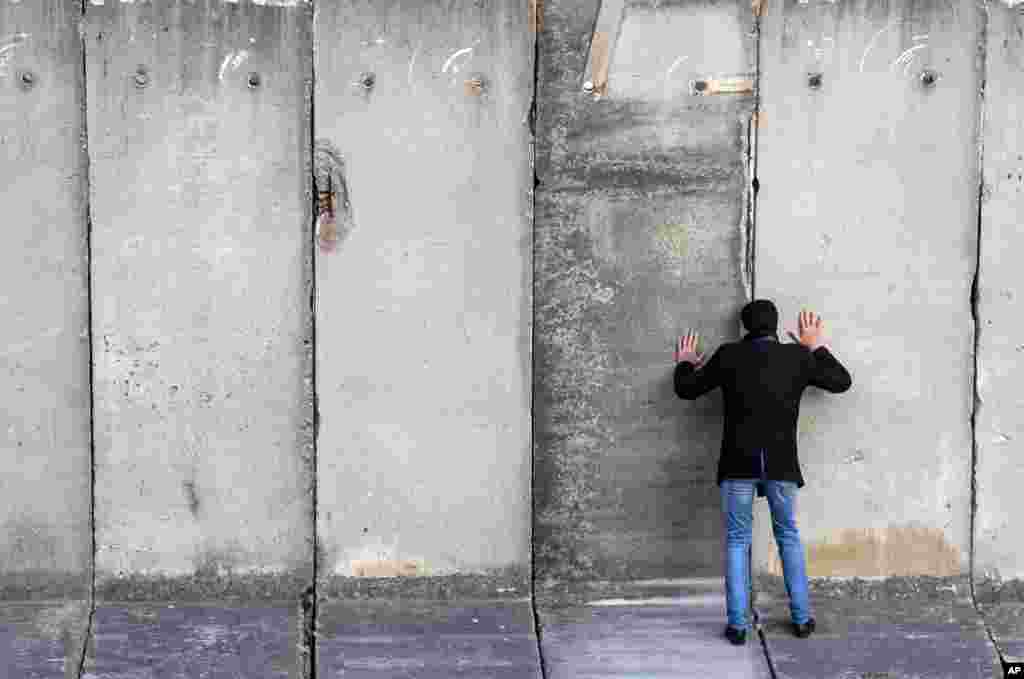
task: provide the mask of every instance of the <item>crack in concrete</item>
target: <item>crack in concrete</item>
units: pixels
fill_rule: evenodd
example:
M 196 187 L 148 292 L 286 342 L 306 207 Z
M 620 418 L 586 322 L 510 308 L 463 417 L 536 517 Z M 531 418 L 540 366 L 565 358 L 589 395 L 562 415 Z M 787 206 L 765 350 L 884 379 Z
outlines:
M 984 140 L 985 96 L 987 73 L 987 45 L 989 24 L 991 17 L 989 4 L 987 0 L 984 4 L 985 15 L 978 42 L 978 66 L 981 79 L 978 95 L 979 107 L 977 122 L 977 162 L 978 180 L 977 203 L 976 259 L 970 297 L 971 313 L 974 324 L 973 369 L 972 383 L 973 395 L 972 410 L 970 419 L 972 439 L 970 502 L 969 582 L 971 602 L 983 624 L 987 635 L 1001 662 L 1005 666 L 1006 660 L 978 602 L 975 587 L 975 542 L 977 503 L 977 465 L 978 457 L 977 434 L 977 416 L 982 404 L 978 384 L 979 349 L 981 328 L 979 316 L 979 283 L 981 260 L 983 203 L 985 192 L 984 169 Z
M 319 573 L 318 567 L 320 546 L 318 536 L 318 447 L 320 424 L 317 372 L 317 273 L 316 264 L 317 258 L 318 188 L 316 184 L 316 143 L 315 110 L 316 62 L 316 19 L 317 3 L 313 3 L 311 15 L 312 25 L 310 47 L 311 73 L 307 94 L 309 101 L 310 186 L 312 202 L 310 244 L 310 262 L 311 278 L 309 306 L 311 318 L 311 380 L 313 413 L 312 452 L 312 520 L 313 544 L 312 583 L 302 595 L 304 612 L 304 634 L 303 643 L 308 656 L 306 663 L 308 670 L 307 679 L 317 679 L 317 638 L 318 594 L 317 589 Z
M 748 130 L 748 165 L 751 169 L 752 180 L 749 194 L 750 198 L 747 231 L 747 247 L 746 260 L 750 286 L 750 300 L 756 299 L 756 234 L 757 202 L 760 184 L 758 174 L 758 154 L 759 130 L 761 122 L 760 96 L 762 27 L 763 12 L 759 3 L 754 13 L 755 33 L 754 111 Z M 748 555 L 748 572 L 751 576 L 751 587 L 748 594 L 754 618 L 756 631 L 772 679 L 777 679 L 777 675 L 765 633 L 761 625 L 761 616 L 756 607 L 752 563 L 752 543 Z
M 96 538 L 95 502 L 96 494 L 95 425 L 95 391 L 94 368 L 92 263 L 91 176 L 91 166 L 88 145 L 88 129 L 87 72 L 85 19 L 87 10 L 87 0 L 82 0 L 79 21 L 79 36 L 81 48 L 81 98 L 80 102 L 81 128 L 81 143 L 80 152 L 82 157 L 85 189 L 83 195 L 85 214 L 86 248 L 86 285 L 89 371 L 89 405 L 90 503 L 89 514 L 90 536 L 90 564 L 89 615 L 75 675 L 76 679 L 82 679 L 89 647 L 92 640 L 96 606 Z
M 544 9 L 544 3 L 538 2 L 534 13 L 533 48 L 533 88 L 529 119 L 531 139 L 531 171 L 532 175 L 531 194 L 531 284 L 536 280 L 536 194 L 538 185 L 537 160 L 538 96 L 540 73 L 540 35 L 543 28 L 542 14 Z M 542 634 L 536 598 L 536 553 L 534 541 L 534 532 L 536 508 L 535 477 L 535 451 L 534 434 L 535 390 L 531 388 L 530 419 L 531 423 L 530 438 L 531 477 L 530 548 L 530 601 L 534 631 L 537 641 L 538 657 L 542 679 L 547 679 L 547 674 L 541 638 Z M 534 327 L 536 329 L 536 304 L 531 302 L 531 360 L 532 372 L 536 374 L 535 352 L 532 351 Z

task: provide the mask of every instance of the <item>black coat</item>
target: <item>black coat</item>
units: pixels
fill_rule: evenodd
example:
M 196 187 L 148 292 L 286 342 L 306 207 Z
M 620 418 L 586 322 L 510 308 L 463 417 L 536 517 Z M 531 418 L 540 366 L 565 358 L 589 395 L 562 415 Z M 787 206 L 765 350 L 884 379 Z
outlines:
M 674 390 L 681 399 L 693 400 L 718 387 L 723 388 L 725 409 L 722 445 L 718 468 L 717 483 L 727 478 L 752 479 L 761 476 L 761 450 L 765 449 L 766 479 L 792 481 L 802 488 L 805 484 L 800 469 L 797 453 L 797 427 L 800 397 L 808 384 L 835 393 L 845 392 L 852 386 L 851 376 L 826 347 L 820 347 L 812 352 L 798 343 L 780 344 L 774 333 L 753 332 L 739 341 L 721 345 L 703 367 L 695 371 L 693 363 L 679 362 L 674 371 Z

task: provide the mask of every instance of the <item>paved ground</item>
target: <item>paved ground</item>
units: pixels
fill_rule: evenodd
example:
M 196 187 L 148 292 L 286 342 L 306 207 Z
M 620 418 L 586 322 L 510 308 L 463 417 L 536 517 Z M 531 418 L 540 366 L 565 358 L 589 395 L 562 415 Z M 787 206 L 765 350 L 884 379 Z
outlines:
M 1024 603 L 996 602 L 985 610 L 988 630 L 965 591 L 851 594 L 847 589 L 812 588 L 812 605 L 819 627 L 807 641 L 792 637 L 785 594 L 769 585 L 759 589 L 756 601 L 756 629 L 744 647 L 734 647 L 723 638 L 725 602 L 721 579 L 621 587 L 611 596 L 569 596 L 537 600 L 543 668 L 529 599 L 494 601 L 324 601 L 319 606 L 317 677 L 354 679 L 471 677 L 483 679 L 639 678 L 870 679 L 1000 679 L 1004 676 L 992 638 L 1009 657 L 1024 652 Z M 288 604 L 238 605 L 229 602 L 104 604 L 93 617 L 93 636 L 79 674 L 89 610 L 80 602 L 0 603 L 0 679 L 143 679 L 218 679 L 299 677 L 304 660 L 302 614 L 298 606 Z

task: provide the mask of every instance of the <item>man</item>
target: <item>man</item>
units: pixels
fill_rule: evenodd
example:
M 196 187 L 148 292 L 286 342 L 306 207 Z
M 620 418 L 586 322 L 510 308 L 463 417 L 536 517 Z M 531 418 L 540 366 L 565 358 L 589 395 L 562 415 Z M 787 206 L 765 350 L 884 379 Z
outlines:
M 847 392 L 852 383 L 851 376 L 825 346 L 822 320 L 806 310 L 799 315 L 799 338 L 788 332 L 796 344 L 780 344 L 777 336 L 778 312 L 770 300 L 755 300 L 744 307 L 740 316 L 748 333 L 741 341 L 723 344 L 704 366 L 704 355 L 696 353 L 698 334 L 690 332 L 679 340 L 675 353 L 674 387 L 679 398 L 693 400 L 719 386 L 723 389 L 725 406 L 723 439 L 717 474 L 727 538 L 726 581 L 728 623 L 725 636 L 735 645 L 745 644 L 747 631 L 748 553 L 751 542 L 753 492 L 768 499 L 775 537 L 783 567 L 794 633 L 804 639 L 814 630 L 815 621 L 811 615 L 803 547 L 795 521 L 795 491 L 805 485 L 799 466 L 796 443 L 799 402 L 803 391 L 809 384 L 833 393 Z

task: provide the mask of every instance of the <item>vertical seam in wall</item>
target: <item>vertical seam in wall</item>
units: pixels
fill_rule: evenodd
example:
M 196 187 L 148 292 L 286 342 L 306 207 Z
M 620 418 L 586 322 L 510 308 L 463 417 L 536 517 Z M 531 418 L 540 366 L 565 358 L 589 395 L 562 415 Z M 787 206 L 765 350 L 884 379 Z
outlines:
M 759 187 L 758 172 L 758 138 L 761 121 L 760 114 L 761 49 L 762 35 L 762 9 L 755 14 L 755 43 L 754 114 L 748 129 L 748 164 L 752 169 L 752 181 L 748 192 L 749 198 L 749 212 L 747 228 L 747 247 L 746 260 L 750 285 L 750 300 L 755 299 L 756 281 L 756 210 Z M 748 572 L 750 579 L 749 599 L 754 618 L 757 637 L 760 643 L 772 679 L 778 679 L 765 634 L 761 626 L 761 617 L 754 602 L 755 594 L 752 559 L 752 543 L 748 553 Z
M 971 313 L 974 324 L 973 361 L 971 429 L 972 444 L 970 498 L 969 579 L 969 587 L 972 604 L 983 624 L 987 635 L 1001 662 L 1005 664 L 1005 659 L 978 603 L 975 587 L 975 546 L 977 499 L 977 464 L 978 458 L 977 435 L 977 417 L 981 401 L 978 386 L 979 351 L 981 327 L 978 310 L 979 304 L 979 283 L 981 260 L 983 203 L 985 194 L 984 163 L 985 95 L 987 76 L 987 44 L 990 18 L 990 8 L 987 0 L 984 5 L 985 14 L 977 49 L 977 63 L 980 75 L 980 85 L 978 93 L 978 112 L 976 132 L 978 184 L 977 195 L 976 258 L 971 290 Z
M 750 279 L 750 287 L 751 300 L 755 299 L 756 289 L 756 236 L 757 202 L 759 189 L 758 168 L 758 152 L 759 130 L 761 122 L 760 114 L 761 44 L 762 12 L 758 12 L 755 16 L 755 67 L 754 90 L 755 103 L 754 108 L 755 118 L 751 121 L 749 133 L 753 143 L 748 142 L 748 162 L 752 167 L 753 178 L 751 183 L 748 225 L 747 252 L 748 271 Z
M 92 638 L 96 604 L 96 532 L 95 509 L 96 484 L 95 461 L 95 422 L 94 353 L 92 311 L 93 304 L 92 281 L 92 264 L 91 169 L 88 145 L 87 70 L 85 21 L 87 9 L 87 0 L 82 0 L 79 22 L 79 35 L 81 46 L 81 92 L 80 109 L 81 113 L 80 152 L 83 158 L 86 250 L 86 279 L 88 352 L 89 362 L 88 374 L 89 416 L 90 493 L 89 497 L 90 557 L 89 613 L 76 675 L 80 679 L 83 675 L 88 649 Z
M 530 353 L 531 376 L 530 397 L 530 553 L 529 575 L 530 587 L 530 601 L 538 655 L 542 679 L 547 679 L 547 673 L 541 640 L 542 632 L 537 606 L 536 591 L 536 553 L 534 541 L 534 534 L 536 507 L 535 478 L 535 451 L 536 355 L 534 346 L 536 329 L 536 210 L 537 176 L 538 94 L 539 87 L 540 35 L 543 24 L 541 16 L 544 6 L 542 0 L 537 0 L 533 17 L 533 82 L 530 121 L 531 143 L 531 182 L 530 186 L 531 206 L 530 231 L 531 257 L 530 294 L 531 298 Z
M 316 243 L 317 235 L 316 231 L 319 207 L 318 190 L 316 186 L 315 105 L 316 63 L 316 15 L 319 4 L 313 1 L 310 12 L 310 83 L 307 91 L 309 112 L 309 145 L 310 197 L 312 207 L 310 237 L 310 264 L 311 280 L 310 291 L 311 337 L 311 371 L 313 418 L 312 463 L 312 506 L 313 556 L 310 612 L 311 618 L 307 632 L 306 644 L 309 655 L 309 679 L 317 679 L 317 664 L 318 568 L 319 554 L 318 531 L 318 447 L 320 424 L 317 373 L 317 317 L 316 306 L 317 296 Z

